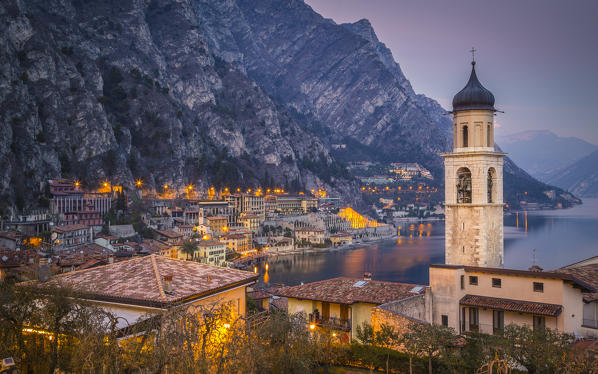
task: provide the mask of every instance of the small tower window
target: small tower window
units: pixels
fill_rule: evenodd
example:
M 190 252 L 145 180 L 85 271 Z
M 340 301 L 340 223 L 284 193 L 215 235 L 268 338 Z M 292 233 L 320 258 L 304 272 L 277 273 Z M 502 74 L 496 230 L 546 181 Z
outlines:
M 495 169 L 491 167 L 488 171 L 487 178 L 487 199 L 488 203 L 492 203 L 496 201 L 495 194 L 494 182 L 495 180 Z
M 468 126 L 466 125 L 464 126 L 463 127 L 463 147 L 468 147 Z
M 457 172 L 457 203 L 472 203 L 472 186 L 471 173 L 468 168 L 460 168 Z
M 491 130 L 491 126 L 489 123 L 487 126 L 487 147 L 492 147 L 492 139 Z

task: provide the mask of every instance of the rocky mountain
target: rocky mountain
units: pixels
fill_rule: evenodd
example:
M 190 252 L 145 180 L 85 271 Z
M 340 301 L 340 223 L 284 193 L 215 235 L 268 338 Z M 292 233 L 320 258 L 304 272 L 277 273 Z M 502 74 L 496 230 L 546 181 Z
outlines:
M 316 136 L 305 129 L 240 69 L 218 57 L 209 45 L 193 2 L 78 1 L 11 0 L 0 3 L 0 75 L 0 114 L 2 121 L 0 140 L 0 198 L 4 203 L 15 201 L 20 208 L 37 197 L 42 183 L 49 177 L 74 176 L 89 185 L 108 179 L 131 186 L 135 178 L 142 178 L 149 185 L 200 183 L 247 185 L 263 183 L 291 184 L 296 183 L 310 187 L 321 185 L 343 190 L 352 187 L 342 185 L 330 187 L 336 177 L 343 177 L 343 171 L 331 157 L 326 147 Z
M 561 137 L 548 130 L 542 130 L 540 131 L 527 131 L 505 136 L 498 136 L 497 139 L 501 146 L 517 164 L 526 170 L 533 176 L 545 182 L 550 183 L 550 178 L 553 173 L 562 169 L 588 155 L 598 149 L 598 147 L 581 139 L 573 137 Z
M 438 153 L 449 149 L 451 122 L 437 102 L 415 93 L 388 49 L 377 38 L 368 20 L 340 26 L 316 13 L 301 0 L 197 0 L 157 1 L 6 0 L 0 3 L 0 113 L 0 203 L 34 206 L 48 177 L 73 176 L 90 186 L 107 179 L 130 186 L 139 177 L 149 186 L 196 184 L 202 189 L 208 186 L 274 184 L 311 188 L 320 186 L 349 198 L 358 198 L 356 187 L 340 163 L 348 156 L 331 153 L 330 144 L 346 142 L 349 155 L 389 161 L 420 162 L 441 177 L 442 165 Z M 543 199 L 545 187 L 512 165 L 505 171 Z
M 571 192 L 579 196 L 584 197 L 593 198 L 598 197 L 598 149 L 589 155 L 581 159 L 566 167 L 551 173 L 547 178 L 547 182 Z

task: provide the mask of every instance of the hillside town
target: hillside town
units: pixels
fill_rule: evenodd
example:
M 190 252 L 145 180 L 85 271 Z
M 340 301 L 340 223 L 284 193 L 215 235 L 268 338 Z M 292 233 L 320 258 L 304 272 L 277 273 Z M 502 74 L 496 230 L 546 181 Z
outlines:
M 143 188 L 143 182 L 139 180 L 135 189 L 129 191 L 106 182 L 94 190 L 87 189 L 77 181 L 65 179 L 48 180 L 49 208 L 2 219 L 0 229 L 0 266 L 2 278 L 33 279 L 41 266 L 47 266 L 52 274 L 81 270 L 143 256 L 156 255 L 225 267 L 246 268 L 257 258 L 313 249 L 332 248 L 392 237 L 398 234 L 394 225 L 384 223 L 360 214 L 348 206 L 343 206 L 339 198 L 326 196 L 324 191 L 316 191 L 312 194 L 291 195 L 280 189 L 261 189 L 231 192 L 226 188 L 216 192 L 213 187 L 201 194 L 188 185 L 179 195 L 164 185 L 164 192 L 159 194 L 149 192 Z

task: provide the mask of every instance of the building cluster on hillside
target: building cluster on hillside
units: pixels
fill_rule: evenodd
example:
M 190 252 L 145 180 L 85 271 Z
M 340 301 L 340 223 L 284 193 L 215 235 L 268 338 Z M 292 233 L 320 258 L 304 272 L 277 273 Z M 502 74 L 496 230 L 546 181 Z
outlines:
M 362 215 L 347 207 L 343 208 L 340 199 L 328 196 L 323 190 L 314 191 L 312 195 L 284 193 L 281 189 L 259 189 L 229 193 L 228 189 L 217 192 L 211 188 L 205 195 L 206 199 L 170 199 L 141 194 L 141 188 L 124 194 L 122 187 L 105 183 L 93 192 L 86 191 L 79 182 L 65 179 L 52 179 L 47 182 L 50 195 L 49 209 L 36 211 L 4 220 L 0 228 L 0 249 L 3 253 L 16 252 L 0 265 L 3 274 L 29 280 L 37 273 L 14 265 L 39 266 L 39 258 L 47 257 L 50 270 L 54 273 L 83 269 L 106 263 L 111 263 L 152 254 L 222 266 L 242 266 L 243 257 L 254 256 L 259 252 L 282 253 L 314 247 L 330 247 L 350 244 L 354 242 L 393 236 L 396 232 L 394 226 L 381 223 Z M 142 208 L 135 211 L 141 221 L 127 222 L 119 218 L 130 214 L 134 198 Z M 37 256 L 22 256 L 24 250 L 36 252 Z M 4 238 L 12 238 L 10 247 L 3 244 Z M 75 260 L 72 253 L 78 253 Z

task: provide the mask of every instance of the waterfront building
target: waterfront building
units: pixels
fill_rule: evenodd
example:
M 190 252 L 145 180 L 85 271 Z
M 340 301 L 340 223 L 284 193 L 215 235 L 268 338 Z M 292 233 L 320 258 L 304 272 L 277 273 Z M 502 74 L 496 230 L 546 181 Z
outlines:
M 333 246 L 339 246 L 349 244 L 353 243 L 352 242 L 352 234 L 345 232 L 341 232 L 334 234 L 330 235 L 330 240 Z
M 298 244 L 302 243 L 317 244 L 324 244 L 325 240 L 325 230 L 317 228 L 309 227 L 297 227 L 294 232 L 295 234 L 295 239 Z

